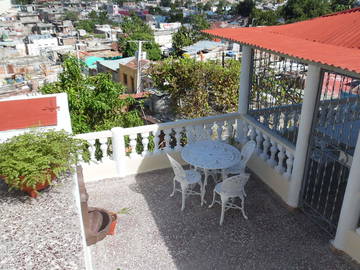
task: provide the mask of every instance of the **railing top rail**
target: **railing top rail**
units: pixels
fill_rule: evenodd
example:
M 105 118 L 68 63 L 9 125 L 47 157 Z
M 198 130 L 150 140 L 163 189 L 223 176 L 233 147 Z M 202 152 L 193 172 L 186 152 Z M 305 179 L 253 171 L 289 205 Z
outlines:
M 294 154 L 295 150 L 295 146 L 271 130 L 265 127 L 260 123 L 257 121 L 252 117 L 248 115 L 242 115 L 241 118 L 248 123 L 254 126 L 258 129 L 262 131 L 261 132 L 267 135 L 272 138 L 275 142 L 284 146 L 287 151 Z
M 107 138 L 112 137 L 112 133 L 111 130 L 105 130 L 107 131 L 103 131 L 87 133 L 79 134 L 75 135 L 76 138 L 88 140 L 92 140 L 96 139 Z
M 200 118 L 185 120 L 181 120 L 165 123 L 155 124 L 135 127 L 129 128 L 123 128 L 121 132 L 125 135 L 131 135 L 140 133 L 144 133 L 154 131 L 159 131 L 174 128 L 180 128 L 186 126 L 192 125 L 212 123 L 218 121 L 224 121 L 238 118 L 241 115 L 238 113 L 230 113 L 226 114 L 211 116 Z

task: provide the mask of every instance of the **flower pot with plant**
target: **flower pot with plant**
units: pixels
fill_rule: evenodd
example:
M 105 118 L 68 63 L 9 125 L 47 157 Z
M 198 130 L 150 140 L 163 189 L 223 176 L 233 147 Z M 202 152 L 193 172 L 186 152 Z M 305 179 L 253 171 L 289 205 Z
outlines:
M 69 171 L 73 171 L 73 167 L 77 164 L 81 155 L 83 161 L 89 161 L 89 155 L 86 146 L 86 141 L 74 138 L 65 131 L 31 131 L 11 138 L 0 145 L 0 174 L 10 189 L 16 189 L 28 192 L 30 196 L 37 197 L 37 190 L 42 189 L 51 184 L 54 179 Z

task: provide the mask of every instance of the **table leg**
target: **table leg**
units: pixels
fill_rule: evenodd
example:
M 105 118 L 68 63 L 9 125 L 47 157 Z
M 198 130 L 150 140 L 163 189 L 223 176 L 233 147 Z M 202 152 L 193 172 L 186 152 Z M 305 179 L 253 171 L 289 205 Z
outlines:
M 226 177 L 225 169 L 221 169 L 222 182 L 223 181 L 227 178 Z

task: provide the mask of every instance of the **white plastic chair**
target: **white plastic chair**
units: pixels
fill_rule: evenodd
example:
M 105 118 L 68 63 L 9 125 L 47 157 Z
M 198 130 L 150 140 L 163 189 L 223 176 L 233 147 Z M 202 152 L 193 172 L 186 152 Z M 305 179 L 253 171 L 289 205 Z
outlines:
M 215 203 L 221 204 L 222 207 L 221 212 L 220 225 L 224 224 L 223 223 L 225 211 L 232 208 L 241 210 L 242 214 L 245 219 L 249 219 L 248 218 L 245 213 L 245 204 L 244 206 L 246 196 L 244 188 L 251 174 L 241 174 L 230 177 L 226 179 L 222 182 L 217 184 L 213 192 L 213 200 L 209 208 L 213 207 Z M 235 204 L 235 199 L 238 197 L 242 201 L 240 206 Z M 216 200 L 216 194 L 219 194 L 221 198 L 221 202 Z
M 253 141 L 248 141 L 243 147 L 241 151 L 240 157 L 240 161 L 236 164 L 231 167 L 224 169 L 224 176 L 226 177 L 229 175 L 233 175 L 245 173 L 245 171 L 246 165 L 249 160 L 254 152 L 256 147 L 256 143 Z
M 204 189 L 203 184 L 201 180 L 201 174 L 195 170 L 184 170 L 182 166 L 174 159 L 167 153 L 167 156 L 173 169 L 175 175 L 173 181 L 173 191 L 170 197 L 174 197 L 175 191 L 178 191 L 182 193 L 182 204 L 181 211 L 183 211 L 185 207 L 185 200 L 188 195 L 200 195 L 201 201 L 201 206 L 203 205 L 204 199 Z M 200 193 L 193 190 L 197 183 L 200 187 Z M 181 189 L 176 189 L 176 182 L 180 183 Z

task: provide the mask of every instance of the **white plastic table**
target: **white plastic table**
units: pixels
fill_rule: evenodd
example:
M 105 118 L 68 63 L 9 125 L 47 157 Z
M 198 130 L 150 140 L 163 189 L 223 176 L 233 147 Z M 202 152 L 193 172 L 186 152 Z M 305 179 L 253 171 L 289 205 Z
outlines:
M 193 166 L 205 169 L 205 177 L 204 184 L 206 187 L 208 175 L 208 170 L 222 170 L 222 177 L 224 178 L 223 170 L 232 166 L 239 162 L 240 158 L 240 151 L 236 148 L 228 144 L 219 141 L 205 140 L 204 141 L 200 141 L 189 144 L 184 147 L 181 153 L 182 159 L 186 162 Z

